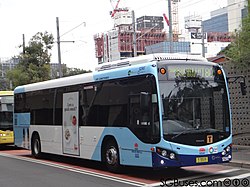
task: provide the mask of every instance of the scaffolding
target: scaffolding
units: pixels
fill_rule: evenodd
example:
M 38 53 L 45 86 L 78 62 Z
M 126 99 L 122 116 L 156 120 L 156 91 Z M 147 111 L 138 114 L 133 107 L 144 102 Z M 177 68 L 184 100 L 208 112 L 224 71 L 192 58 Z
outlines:
M 148 46 L 158 43 L 163 42 L 166 40 L 166 32 L 152 29 L 153 30 L 148 30 L 136 31 L 136 47 L 137 55 L 141 55 L 145 54 L 145 47 Z M 133 56 L 133 50 L 134 52 L 133 45 L 133 33 L 134 32 L 130 31 L 119 30 L 117 39 L 116 43 L 118 43 L 118 51 L 120 54 L 120 59 Z M 109 47 L 104 45 L 106 44 L 105 43 L 104 38 L 109 38 L 111 37 L 108 37 L 109 33 L 105 33 L 107 34 L 97 35 L 94 36 L 95 44 L 95 52 L 97 59 L 98 57 L 98 62 L 103 62 L 105 48 Z M 110 45 L 111 45 L 111 41 L 105 41 Z M 108 36 L 104 37 L 104 35 Z

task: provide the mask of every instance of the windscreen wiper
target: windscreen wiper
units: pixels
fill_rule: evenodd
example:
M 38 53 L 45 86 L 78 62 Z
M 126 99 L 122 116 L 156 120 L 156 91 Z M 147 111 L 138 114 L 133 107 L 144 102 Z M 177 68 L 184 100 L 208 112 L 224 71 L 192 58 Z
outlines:
M 212 128 L 208 129 L 188 129 L 177 134 L 170 139 L 173 140 L 180 136 L 181 135 L 189 133 L 198 133 L 196 132 L 201 133 L 217 133 L 222 132 L 222 131 L 215 129 L 211 129 Z
M 198 129 L 188 129 L 186 130 L 181 132 L 172 137 L 171 140 L 173 140 L 180 136 L 181 135 L 189 133 L 195 133 L 199 131 Z

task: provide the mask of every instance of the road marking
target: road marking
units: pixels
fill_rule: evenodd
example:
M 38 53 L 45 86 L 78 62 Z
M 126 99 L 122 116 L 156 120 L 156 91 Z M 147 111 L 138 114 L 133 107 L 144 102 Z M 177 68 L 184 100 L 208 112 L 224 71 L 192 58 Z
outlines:
M 234 169 L 222 170 L 215 173 L 217 174 L 223 174 L 237 171 L 242 170 L 239 168 L 232 168 Z
M 191 177 L 189 177 L 178 179 L 178 181 L 185 181 L 187 180 L 192 181 L 192 180 L 206 177 L 214 175 L 223 174 L 224 174 L 237 171 L 242 170 L 238 168 L 232 168 L 234 169 L 223 170 L 210 174 L 205 174 L 197 176 Z M 149 186 L 151 187 L 163 185 L 163 183 L 161 182 L 156 182 L 158 183 L 153 183 L 145 186 Z M 172 180 L 168 182 L 165 181 L 163 182 L 167 182 L 165 184 L 165 186 L 170 185 L 174 182 Z
M 146 183 L 143 183 L 131 180 L 118 177 L 95 172 L 82 169 L 78 169 L 70 166 L 62 165 L 56 163 L 52 163 L 48 161 L 46 162 L 47 161 L 38 160 L 30 158 L 17 156 L 16 155 L 12 155 L 5 153 L 0 153 L 0 156 L 17 159 L 20 160 L 31 162 L 48 166 L 66 170 L 69 171 L 83 174 L 100 178 L 117 182 L 131 185 L 136 186 L 146 186 Z

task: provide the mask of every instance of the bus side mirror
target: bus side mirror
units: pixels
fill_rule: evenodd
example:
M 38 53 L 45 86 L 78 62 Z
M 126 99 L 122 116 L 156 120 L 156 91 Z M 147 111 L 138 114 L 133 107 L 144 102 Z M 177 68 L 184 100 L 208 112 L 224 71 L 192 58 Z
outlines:
M 245 82 L 243 81 L 240 82 L 240 86 L 242 94 L 242 95 L 246 95 L 246 91 L 247 93 L 246 88 L 247 88 Z
M 243 80 L 241 81 L 240 82 L 240 86 L 242 95 L 246 95 L 247 91 L 246 90 L 247 87 L 245 83 L 245 77 L 242 75 L 237 75 L 235 76 L 229 76 L 227 77 L 228 83 L 234 83 L 235 82 L 240 78 Z M 231 81 L 229 80 L 234 79 Z

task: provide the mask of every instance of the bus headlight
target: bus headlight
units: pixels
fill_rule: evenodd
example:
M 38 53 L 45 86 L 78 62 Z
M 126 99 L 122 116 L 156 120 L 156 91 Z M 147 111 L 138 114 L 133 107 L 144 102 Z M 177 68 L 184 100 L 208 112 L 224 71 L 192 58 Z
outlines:
M 175 153 L 171 152 L 169 156 L 171 160 L 174 160 L 175 158 Z
M 221 151 L 222 156 L 224 156 L 230 153 L 231 149 L 231 145 L 229 145 L 225 148 L 224 148 L 222 152 Z
M 225 156 L 226 154 L 226 150 L 223 150 L 221 154 L 223 155 L 221 156 Z
M 231 147 L 229 146 L 226 147 L 226 152 L 229 153 L 231 149 Z
M 166 150 L 162 150 L 161 155 L 165 157 L 167 156 L 167 151 Z
M 171 160 L 177 160 L 177 158 L 176 153 L 175 153 L 172 151 L 161 148 L 156 148 L 156 152 L 160 155 L 167 158 Z

